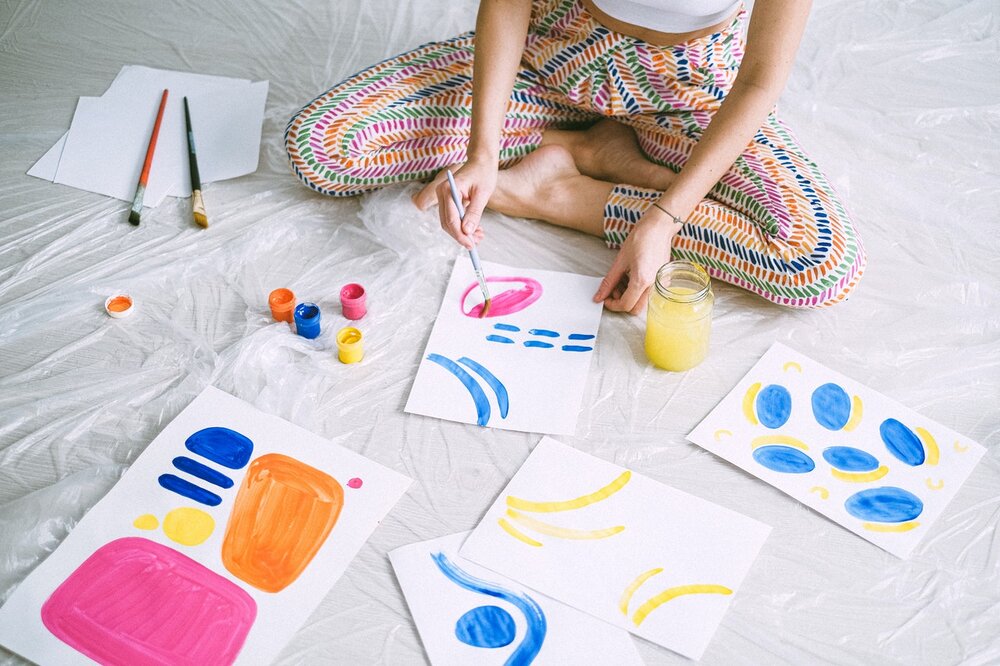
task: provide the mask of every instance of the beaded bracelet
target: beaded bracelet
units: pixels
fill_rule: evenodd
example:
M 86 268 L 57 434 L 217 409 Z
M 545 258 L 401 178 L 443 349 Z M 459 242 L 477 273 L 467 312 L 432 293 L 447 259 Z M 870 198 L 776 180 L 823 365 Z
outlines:
M 658 204 L 655 201 L 652 205 L 657 208 L 663 212 L 669 217 L 677 224 L 681 226 L 685 225 L 686 221 L 674 215 L 670 212 Z

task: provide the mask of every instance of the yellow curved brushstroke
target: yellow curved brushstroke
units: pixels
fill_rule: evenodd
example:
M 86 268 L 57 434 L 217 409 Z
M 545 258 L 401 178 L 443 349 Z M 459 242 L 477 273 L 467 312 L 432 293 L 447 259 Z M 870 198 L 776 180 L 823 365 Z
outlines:
M 714 436 L 715 441 L 720 441 L 723 436 L 731 437 L 733 433 L 731 431 L 723 429 L 715 431 Z
M 966 445 L 961 445 L 957 439 L 953 444 L 953 448 L 957 453 L 962 453 L 968 450 L 969 447 Z
M 932 466 L 937 465 L 940 459 L 940 449 L 934 437 L 925 429 L 921 427 L 915 428 L 916 433 L 924 444 L 926 454 L 925 459 L 925 463 Z
M 639 626 L 651 612 L 660 606 L 680 596 L 696 594 L 713 594 L 732 595 L 732 589 L 719 585 L 712 585 L 697 584 L 673 587 L 663 591 L 645 602 L 634 614 L 632 620 L 635 626 Z
M 911 521 L 897 524 L 889 524 L 873 523 L 867 522 L 863 524 L 863 527 L 871 531 L 882 532 L 906 532 L 916 528 L 921 524 L 916 521 Z
M 559 538 L 575 540 L 590 540 L 601 539 L 616 535 L 624 530 L 625 526 L 617 526 L 595 530 L 580 530 L 555 526 L 535 519 L 515 511 L 507 509 L 506 516 L 523 526 L 540 533 Z
M 625 589 L 619 602 L 619 608 L 623 615 L 628 616 L 628 606 L 632 597 L 638 588 L 646 581 L 653 576 L 662 572 L 664 568 L 655 568 L 641 574 L 632 581 Z
M 828 499 L 829 495 L 829 491 L 825 488 L 820 486 L 815 486 L 810 489 L 810 493 L 816 492 L 820 495 L 823 500 Z
M 943 489 L 944 485 L 943 479 L 938 480 L 935 484 L 929 476 L 925 481 L 927 487 L 932 490 L 939 490 Z
M 743 399 L 742 408 L 745 418 L 753 425 L 758 425 L 758 421 L 754 409 L 754 404 L 758 393 L 761 387 L 761 382 L 756 382 L 748 390 Z
M 626 469 L 620 476 L 604 487 L 592 493 L 571 500 L 548 502 L 538 502 L 526 500 L 509 495 L 506 500 L 508 507 L 536 513 L 542 513 L 557 512 L 578 509 L 601 501 L 606 499 L 620 490 L 629 482 L 632 473 Z
M 808 451 L 809 447 L 802 441 L 793 437 L 785 435 L 763 435 L 752 440 L 751 445 L 753 449 L 772 444 L 782 444 Z
M 498 523 L 502 529 L 510 535 L 522 542 L 534 547 L 542 547 L 543 544 L 527 536 L 515 528 L 507 521 L 503 518 L 499 518 Z
M 787 372 L 790 368 L 795 368 L 798 372 L 802 373 L 802 369 L 799 363 L 792 361 L 788 361 L 790 362 L 785 363 L 782 370 Z
M 852 408 L 851 415 L 848 421 L 841 430 L 850 432 L 858 425 L 862 418 L 863 414 L 863 404 L 861 398 L 855 394 L 852 398 Z
M 837 469 L 831 468 L 831 472 L 834 477 L 842 481 L 856 483 L 862 483 L 874 481 L 880 479 L 886 475 L 889 471 L 888 467 L 883 465 L 870 472 L 862 473 L 843 472 Z

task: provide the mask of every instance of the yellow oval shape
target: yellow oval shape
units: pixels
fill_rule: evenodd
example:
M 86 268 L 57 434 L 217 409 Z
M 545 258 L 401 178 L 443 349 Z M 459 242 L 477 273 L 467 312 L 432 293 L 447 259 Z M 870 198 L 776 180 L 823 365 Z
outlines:
M 163 525 L 163 531 L 171 540 L 182 545 L 193 546 L 203 543 L 214 532 L 215 522 L 211 515 L 199 509 L 186 507 L 172 510 L 166 515 Z
M 133 526 L 139 529 L 146 530 L 154 530 L 160 525 L 157 517 L 151 514 L 143 514 L 134 520 Z

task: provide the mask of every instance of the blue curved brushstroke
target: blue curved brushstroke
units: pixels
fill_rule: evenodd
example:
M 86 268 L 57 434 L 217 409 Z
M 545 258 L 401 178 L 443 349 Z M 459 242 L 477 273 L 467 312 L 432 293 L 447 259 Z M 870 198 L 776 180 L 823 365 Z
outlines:
M 561 349 L 568 352 L 585 352 L 592 351 L 594 347 L 575 345 L 563 345 Z
M 780 428 L 788 421 L 792 406 L 791 393 L 784 387 L 774 383 L 763 388 L 756 397 L 756 409 L 759 422 L 768 428 L 775 429 Z
M 466 357 L 462 357 L 457 361 L 477 373 L 492 389 L 496 395 L 497 401 L 501 416 L 504 420 L 507 417 L 509 409 L 509 398 L 508 393 L 503 383 L 487 369 L 475 361 Z
M 427 355 L 427 359 L 441 366 L 456 376 L 470 393 L 475 404 L 477 412 L 477 425 L 484 426 L 488 423 L 491 413 L 491 409 L 487 396 L 475 379 L 461 367 L 451 360 L 436 353 L 432 353 Z
M 840 470 L 848 472 L 867 472 L 879 468 L 879 462 L 875 457 L 865 451 L 853 447 L 843 446 L 827 447 L 822 454 L 824 459 L 834 467 Z
M 163 474 L 158 479 L 159 484 L 164 488 L 194 501 L 210 506 L 217 506 L 222 502 L 221 497 L 186 480 L 171 474 Z
M 811 400 L 814 416 L 817 422 L 823 427 L 833 431 L 841 430 L 849 420 L 851 411 L 851 399 L 843 388 L 834 383 L 828 383 L 819 387 L 813 392 Z
M 878 488 L 862 490 L 848 498 L 845 502 L 845 509 L 853 516 L 862 520 L 891 523 L 897 523 L 909 521 L 919 516 L 923 510 L 923 503 L 918 497 L 907 491 L 897 487 L 888 486 Z
M 544 348 L 552 348 L 555 346 L 552 344 L 547 342 L 530 340 L 523 343 L 525 347 Z
M 590 340 L 595 338 L 596 336 L 592 334 L 581 334 L 576 333 L 568 335 L 568 340 Z
M 511 339 L 503 336 L 495 335 L 491 334 L 491 335 L 486 336 L 487 341 L 508 344 L 512 344 L 515 342 Z
M 545 329 L 532 329 L 527 332 L 532 335 L 536 335 L 546 337 L 558 337 L 561 335 L 559 333 L 551 330 Z
M 173 465 L 179 470 L 218 486 L 226 489 L 231 488 L 234 484 L 233 480 L 224 474 L 201 463 L 185 456 L 178 456 L 173 459 Z
M 499 606 L 487 605 L 474 608 L 467 612 L 456 622 L 455 635 L 462 642 L 473 647 L 490 648 L 504 647 L 512 643 L 516 636 L 516 626 L 511 614 Z
M 487 581 L 473 577 L 449 561 L 445 554 L 439 553 L 430 555 L 440 570 L 448 579 L 467 590 L 501 599 L 516 607 L 524 614 L 527 627 L 525 637 L 506 661 L 506 666 L 525 666 L 534 660 L 540 652 L 546 634 L 547 626 L 545 615 L 540 606 L 528 595 L 507 590 Z
M 758 463 L 776 472 L 798 474 L 811 472 L 815 468 L 815 464 L 811 457 L 796 448 L 779 445 L 767 445 L 754 450 L 753 457 Z
M 185 443 L 186 448 L 192 452 L 230 469 L 241 469 L 249 462 L 253 449 L 253 442 L 245 436 L 233 430 L 222 427 L 210 427 L 198 431 L 188 437 Z
M 923 444 L 916 434 L 905 425 L 896 419 L 888 418 L 880 426 L 880 435 L 887 449 L 899 460 L 910 466 L 919 466 L 925 462 L 925 453 Z
M 518 332 L 521 330 L 519 327 L 512 325 L 500 323 L 494 324 L 494 329 L 498 330 L 514 332 Z

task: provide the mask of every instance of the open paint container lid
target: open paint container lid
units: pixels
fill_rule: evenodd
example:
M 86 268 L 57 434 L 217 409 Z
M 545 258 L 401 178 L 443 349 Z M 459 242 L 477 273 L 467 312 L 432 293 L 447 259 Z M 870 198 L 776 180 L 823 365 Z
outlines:
M 126 294 L 116 294 L 108 298 L 105 302 L 105 310 L 108 315 L 114 318 L 124 318 L 130 316 L 134 310 L 134 303 L 132 297 Z

